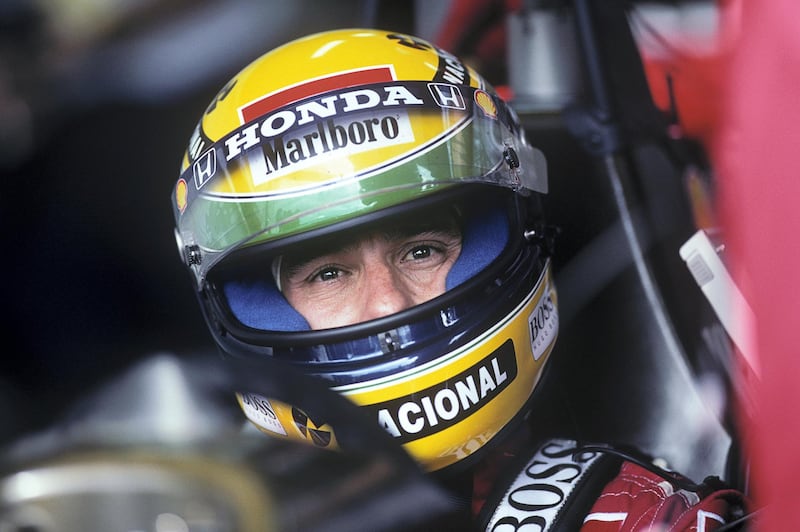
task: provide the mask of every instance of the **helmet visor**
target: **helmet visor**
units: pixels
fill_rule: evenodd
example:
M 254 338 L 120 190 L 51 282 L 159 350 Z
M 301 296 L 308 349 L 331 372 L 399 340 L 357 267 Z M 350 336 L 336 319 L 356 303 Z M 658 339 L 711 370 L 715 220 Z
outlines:
M 544 156 L 528 144 L 512 110 L 495 95 L 481 89 L 440 83 L 416 82 L 397 82 L 361 86 L 330 92 L 264 112 L 264 105 L 259 106 L 259 116 L 251 118 L 248 105 L 239 110 L 244 125 L 205 149 L 199 149 L 177 183 L 173 196 L 179 245 L 194 252 L 192 267 L 201 283 L 210 268 L 230 252 L 243 246 L 280 239 L 399 205 L 459 183 L 486 183 L 521 191 L 547 192 Z

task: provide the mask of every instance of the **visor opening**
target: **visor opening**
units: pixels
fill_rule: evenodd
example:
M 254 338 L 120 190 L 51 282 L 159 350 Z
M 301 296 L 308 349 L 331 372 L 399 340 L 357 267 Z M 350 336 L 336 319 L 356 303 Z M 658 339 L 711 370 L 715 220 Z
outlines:
M 265 278 L 242 280 L 226 280 L 222 287 L 225 299 L 233 315 L 243 325 L 257 330 L 286 332 L 311 330 L 309 324 L 287 301 L 276 285 L 274 280 L 271 274 Z M 446 290 L 450 290 L 464 283 L 483 270 L 497 258 L 508 243 L 509 235 L 509 227 L 506 215 L 499 207 L 484 212 L 482 216 L 469 217 L 463 230 L 461 253 L 448 274 L 446 281 Z

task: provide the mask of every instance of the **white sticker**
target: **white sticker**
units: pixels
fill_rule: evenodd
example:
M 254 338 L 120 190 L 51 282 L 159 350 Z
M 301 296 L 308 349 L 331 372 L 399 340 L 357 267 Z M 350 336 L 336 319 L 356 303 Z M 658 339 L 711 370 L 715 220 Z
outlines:
M 535 308 L 528 319 L 531 343 L 534 359 L 538 360 L 547 350 L 554 341 L 557 335 L 559 326 L 558 314 L 557 309 L 552 299 L 552 292 L 549 285 L 545 289 L 544 295 L 538 302 Z
M 505 491 L 505 494 L 488 523 L 485 530 L 495 532 L 510 530 L 528 530 L 527 525 L 535 525 L 536 532 L 549 532 L 569 507 L 573 493 L 600 457 L 600 453 L 582 451 L 574 441 L 554 439 L 542 447 L 519 473 Z
M 252 150 L 247 153 L 253 184 L 258 186 L 292 172 L 299 171 L 324 162 L 333 156 L 344 157 L 388 146 L 412 143 L 416 139 L 407 113 L 401 110 L 385 110 L 355 117 L 335 117 L 313 123 L 298 130 L 261 140 L 259 149 Z M 229 147 L 247 141 L 234 138 L 228 140 Z
M 268 399 L 259 395 L 253 394 L 240 394 L 242 408 L 247 418 L 262 428 L 271 432 L 286 436 L 287 432 L 279 421 L 274 409 Z

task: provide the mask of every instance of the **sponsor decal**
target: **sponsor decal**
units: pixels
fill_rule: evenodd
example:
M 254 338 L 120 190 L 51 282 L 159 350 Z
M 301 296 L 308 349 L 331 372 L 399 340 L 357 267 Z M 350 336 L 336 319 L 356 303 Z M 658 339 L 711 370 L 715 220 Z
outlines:
M 209 149 L 194 161 L 192 168 L 196 189 L 200 189 L 205 184 L 213 178 L 216 173 L 216 157 L 213 149 Z
M 352 112 L 412 105 L 421 105 L 425 102 L 416 96 L 404 85 L 390 85 L 374 89 L 368 88 L 355 89 L 313 99 L 276 111 L 237 131 L 224 139 L 225 151 L 225 159 L 229 161 L 248 149 L 258 145 L 262 139 L 271 139 L 283 134 L 296 126 L 301 126 L 323 120 L 330 121 Z
M 538 361 L 540 357 L 544 354 L 557 337 L 559 326 L 559 322 L 557 309 L 553 301 L 553 295 L 549 283 L 545 288 L 544 294 L 528 318 L 530 338 L 534 359 Z
M 466 108 L 465 102 L 460 90 L 457 86 L 443 83 L 431 83 L 427 86 L 437 105 L 443 108 L 449 108 L 461 110 Z
M 493 119 L 497 119 L 497 107 L 492 98 L 488 93 L 482 90 L 476 90 L 474 94 L 474 99 L 476 104 L 486 116 Z
M 195 161 L 209 146 L 213 145 L 213 142 L 204 133 L 201 120 L 196 126 L 191 135 L 187 149 L 188 159 L 190 163 Z
M 433 48 L 429 43 L 421 39 L 412 36 L 393 33 L 386 36 L 388 39 L 396 41 L 399 44 L 411 48 L 419 50 L 429 50 Z
M 464 441 L 460 441 L 456 445 L 448 447 L 438 454 L 438 458 L 449 458 L 454 457 L 457 462 L 466 458 L 479 450 L 490 441 L 492 437 L 497 433 L 493 429 L 477 435 Z
M 460 422 L 484 406 L 503 391 L 517 376 L 516 356 L 513 343 L 510 339 L 478 364 L 446 381 L 410 395 L 385 402 L 366 406 L 376 414 L 379 424 L 383 427 L 401 443 L 416 440 L 445 429 Z
M 339 155 L 346 155 L 367 151 L 380 147 L 413 142 L 414 136 L 408 116 L 399 107 L 420 106 L 426 103 L 403 85 L 390 85 L 377 88 L 359 88 L 308 100 L 266 115 L 224 139 L 223 148 L 225 161 L 231 161 L 246 153 L 254 185 L 259 185 L 292 171 L 299 170 L 317 163 L 320 156 L 334 151 Z
M 238 394 L 242 408 L 247 418 L 265 430 L 285 436 L 287 433 L 277 416 L 274 408 L 268 399 L 259 395 L 247 393 L 248 394 Z
M 227 83 L 219 92 L 212 101 L 207 108 L 204 114 L 207 115 L 211 113 L 215 109 L 219 102 L 223 101 L 231 92 L 238 82 L 238 78 L 234 78 Z
M 314 421 L 308 414 L 293 405 L 292 410 L 292 415 L 295 426 L 300 433 L 305 439 L 309 440 L 315 445 L 321 447 L 326 447 L 330 445 L 332 438 L 332 434 L 330 430 L 319 428 L 327 424 L 318 419 Z
M 281 107 L 306 98 L 340 89 L 362 85 L 395 81 L 394 72 L 392 66 L 381 66 L 370 68 L 342 72 L 334 75 L 313 79 L 261 97 L 241 107 L 239 111 L 242 124 L 254 120 Z
M 309 97 L 272 110 L 243 125 L 214 143 L 209 142 L 199 129 L 191 145 L 190 164 L 181 177 L 188 185 L 186 203 L 191 204 L 203 188 L 208 196 L 234 196 L 243 198 L 250 192 L 256 197 L 270 191 L 249 189 L 237 184 L 235 193 L 207 189 L 222 176 L 239 176 L 241 167 L 247 170 L 240 175 L 249 177 L 253 187 L 260 187 L 295 172 L 309 171 L 302 179 L 281 183 L 280 193 L 300 192 L 306 188 L 334 183 L 337 167 L 325 165 L 334 158 L 346 161 L 350 155 L 365 153 L 361 173 L 375 171 L 379 165 L 394 164 L 446 140 L 474 120 L 493 112 L 498 121 L 506 123 L 508 113 L 492 95 L 479 89 L 440 82 L 389 82 L 341 89 Z M 434 119 L 444 110 L 446 118 L 440 128 L 421 128 L 415 131 L 415 112 L 434 111 L 430 116 Z M 368 152 L 389 147 L 386 158 L 368 156 Z M 477 112 L 476 92 L 480 92 L 483 111 Z M 261 106 L 259 112 L 275 104 Z
M 536 526 L 535 530 L 543 532 L 550 530 L 577 486 L 600 457 L 600 453 L 581 451 L 574 441 L 562 440 L 551 440 L 538 451 L 507 489 L 503 498 L 488 523 L 486 531 L 526 530 L 532 525 Z
M 181 178 L 177 182 L 175 190 L 176 205 L 181 213 L 185 211 L 187 204 L 188 186 L 185 180 Z
M 442 49 L 436 49 L 439 59 L 439 63 L 437 72 L 434 78 L 435 81 L 440 81 L 460 85 L 468 85 L 469 77 L 468 71 L 464 65 L 457 57 Z
M 437 48 L 425 41 L 411 36 L 400 34 L 388 34 L 387 38 L 395 41 L 399 44 L 413 49 L 427 51 L 431 50 L 435 51 L 439 58 L 439 63 L 436 74 L 434 76 L 434 81 L 443 81 L 463 85 L 468 85 L 469 74 L 463 63 L 454 55 L 442 49 Z
M 187 150 L 190 162 L 196 160 L 199 154 L 204 148 L 206 145 L 206 141 L 200 133 L 200 127 L 199 124 L 194 131 L 190 140 L 189 145 Z
M 382 147 L 413 142 L 414 136 L 406 113 L 382 114 L 361 120 L 341 120 L 329 119 L 322 123 L 318 123 L 315 127 L 297 131 L 291 136 L 280 136 L 261 142 L 261 149 L 248 157 L 253 185 L 260 185 L 289 172 L 303 169 L 316 163 L 318 157 L 333 152 L 340 156 L 350 155 Z

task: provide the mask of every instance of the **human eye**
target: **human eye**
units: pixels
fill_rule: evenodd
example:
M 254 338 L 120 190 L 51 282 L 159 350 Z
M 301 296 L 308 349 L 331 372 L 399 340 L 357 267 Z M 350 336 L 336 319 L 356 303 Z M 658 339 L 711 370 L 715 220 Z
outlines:
M 423 239 L 412 239 L 408 241 L 400 248 L 399 259 L 400 266 L 410 269 L 434 269 L 444 263 L 452 261 L 458 256 L 460 248 L 460 241 L 456 238 L 452 239 L 446 238 L 427 238 Z
M 343 277 L 347 275 L 348 271 L 344 266 L 325 260 L 312 260 L 307 262 L 299 264 L 293 264 L 287 267 L 284 276 L 284 284 L 286 288 L 303 289 L 310 288 L 314 286 L 322 287 L 342 280 Z
M 431 244 L 419 244 L 409 247 L 401 259 L 401 262 L 418 261 L 422 261 L 433 258 L 442 253 L 442 248 Z
M 307 279 L 308 282 L 332 282 L 344 275 L 344 271 L 339 267 L 332 265 L 327 265 L 315 270 Z

